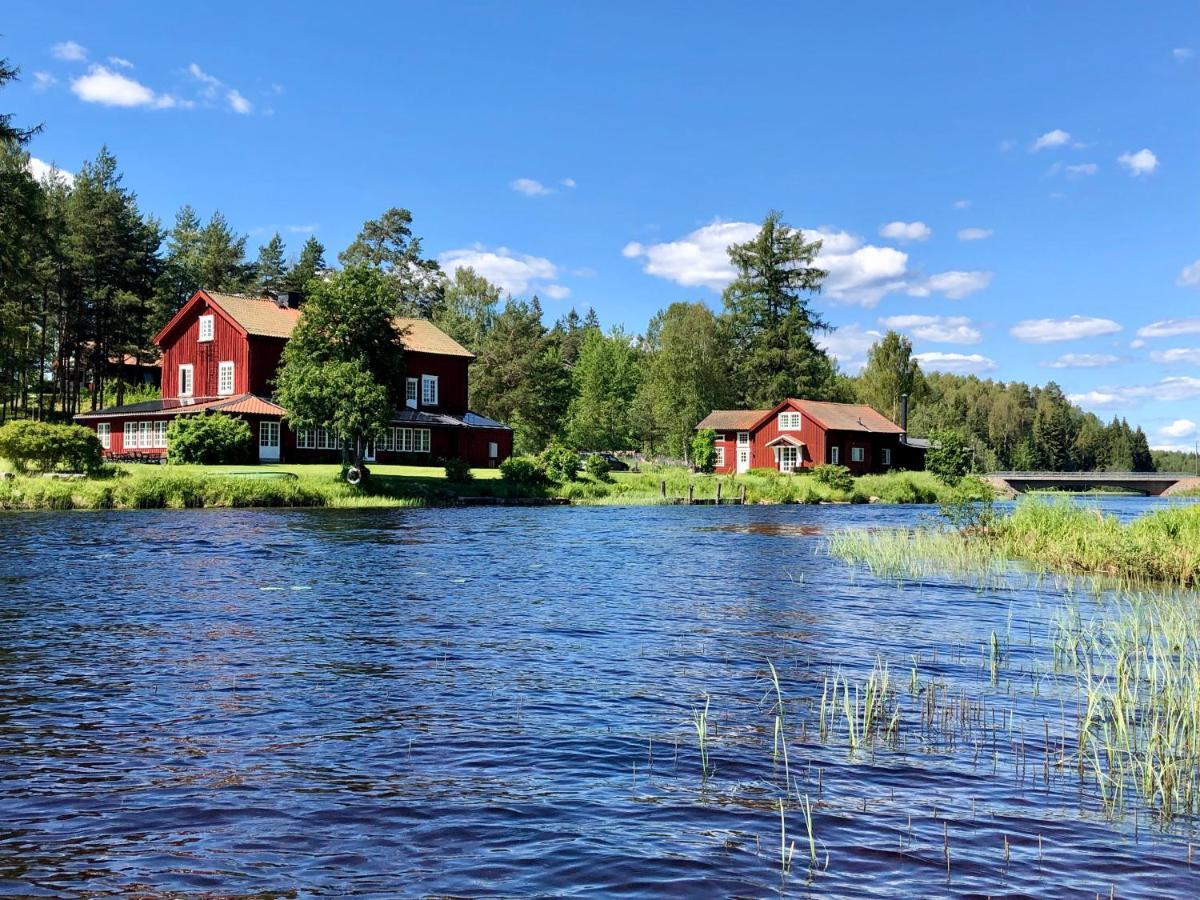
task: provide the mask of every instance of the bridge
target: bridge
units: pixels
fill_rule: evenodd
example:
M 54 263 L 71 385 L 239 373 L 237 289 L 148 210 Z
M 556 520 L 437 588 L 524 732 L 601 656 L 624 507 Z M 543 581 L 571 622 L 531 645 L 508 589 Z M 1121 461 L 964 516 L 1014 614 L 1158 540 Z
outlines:
M 1094 488 L 1110 488 L 1131 491 L 1150 496 L 1159 496 L 1175 494 L 1190 489 L 1200 489 L 1200 475 L 1191 473 L 1132 472 L 994 472 L 983 477 L 1002 495 L 1013 496 L 1030 491 L 1044 490 L 1084 491 Z

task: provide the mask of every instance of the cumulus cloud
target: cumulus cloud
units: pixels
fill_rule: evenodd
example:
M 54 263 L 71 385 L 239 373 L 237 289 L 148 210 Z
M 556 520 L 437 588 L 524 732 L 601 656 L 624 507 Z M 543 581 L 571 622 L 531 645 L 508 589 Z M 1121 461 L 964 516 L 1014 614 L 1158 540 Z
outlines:
M 936 274 L 924 280 L 908 286 L 907 293 L 912 296 L 927 296 L 932 293 L 939 293 L 950 299 L 962 299 L 989 286 L 994 277 L 994 273 L 989 271 L 961 271 L 955 270 Z
M 1130 406 L 1149 401 L 1176 402 L 1194 399 L 1200 395 L 1200 378 L 1185 376 L 1172 376 L 1148 385 L 1120 386 L 1105 387 L 1082 393 L 1069 395 L 1068 399 L 1077 404 L 1096 407 L 1109 407 Z
M 74 184 L 74 175 L 40 159 L 30 156 L 26 169 L 34 179 L 43 182 L 55 179 L 63 180 L 69 186 Z
M 57 78 L 46 72 L 38 71 L 33 73 L 34 81 L 33 87 L 35 91 L 44 91 L 48 89 L 57 82 Z
M 1066 319 L 1033 319 L 1023 320 L 1015 324 L 1010 330 L 1011 335 L 1021 341 L 1029 343 L 1047 343 L 1080 339 L 1116 333 L 1122 330 L 1122 326 L 1111 319 L 1074 315 Z
M 886 238 L 899 241 L 924 241 L 931 237 L 932 231 L 925 223 L 918 221 L 911 222 L 893 221 L 882 226 L 879 231 L 880 235 Z
M 957 238 L 961 241 L 976 241 L 988 238 L 993 235 L 993 230 L 984 228 L 974 227 L 960 229 L 957 233 Z
M 1054 368 L 1062 369 L 1073 368 L 1101 368 L 1110 366 L 1121 362 L 1120 357 L 1109 354 L 1094 354 L 1068 353 L 1060 356 L 1056 359 L 1044 364 Z
M 1165 350 L 1151 352 L 1150 357 L 1153 362 L 1164 364 L 1179 364 L 1200 365 L 1200 348 L 1172 348 Z
M 1181 418 L 1174 421 L 1170 424 L 1159 429 L 1158 435 L 1168 438 L 1177 439 L 1186 438 L 1197 434 L 1197 424 L 1192 420 Z
M 528 178 L 518 178 L 511 182 L 510 186 L 514 190 L 527 196 L 542 196 L 554 193 L 553 189 L 546 186 L 537 180 Z
M 857 371 L 865 366 L 870 348 L 884 335 L 876 330 L 865 330 L 856 323 L 851 325 L 840 327 L 829 333 L 818 335 L 815 339 L 817 344 L 838 361 L 839 365 L 849 371 Z
M 558 274 L 558 269 L 550 260 L 540 257 L 516 253 L 505 247 L 489 249 L 480 244 L 469 248 L 456 249 L 440 254 L 438 260 L 443 269 L 451 275 L 458 269 L 470 267 L 493 283 L 510 293 L 523 294 L 528 290 L 533 282 L 554 280 Z
M 882 318 L 878 322 L 885 328 L 907 332 L 920 339 L 937 343 L 972 344 L 978 343 L 983 337 L 980 331 L 966 316 L 898 315 Z
M 1155 154 L 1146 147 L 1135 152 L 1126 152 L 1117 157 L 1117 161 L 1135 177 L 1152 173 L 1157 169 L 1159 162 Z
M 1200 334 L 1200 317 L 1184 317 L 1159 320 L 1151 323 L 1138 329 L 1137 336 L 1143 338 L 1172 337 L 1191 334 Z
M 1031 152 L 1036 152 L 1045 149 L 1061 147 L 1069 143 L 1071 139 L 1070 135 L 1067 131 L 1060 129 L 1054 129 L 1040 135 L 1032 144 L 1030 148 Z
M 1178 276 L 1176 282 L 1179 286 L 1195 287 L 1200 288 L 1200 258 L 1194 262 L 1183 267 Z
M 995 370 L 997 366 L 996 361 L 980 354 L 966 354 L 931 351 L 922 353 L 914 354 L 913 358 L 925 369 L 960 374 L 976 374 Z
M 226 95 L 227 100 L 231 109 L 235 112 L 241 114 L 247 114 L 251 113 L 253 108 L 251 103 L 235 89 L 230 89 Z
M 82 101 L 109 106 L 132 108 L 141 107 L 160 109 L 170 108 L 178 105 L 177 99 L 168 94 L 159 94 L 140 82 L 100 65 L 92 65 L 87 74 L 71 81 L 71 89 Z
M 552 299 L 557 300 L 563 300 L 570 296 L 570 288 L 564 285 L 554 283 L 547 285 L 544 289 L 544 293 Z
M 77 62 L 86 61 L 87 57 L 87 49 L 74 41 L 69 40 L 52 45 L 51 49 L 51 53 L 53 57 L 60 60 Z

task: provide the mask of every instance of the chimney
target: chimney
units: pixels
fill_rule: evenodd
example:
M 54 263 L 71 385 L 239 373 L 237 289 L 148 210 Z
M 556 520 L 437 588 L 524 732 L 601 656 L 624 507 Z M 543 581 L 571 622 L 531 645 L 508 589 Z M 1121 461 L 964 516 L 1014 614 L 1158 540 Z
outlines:
M 899 425 L 901 429 L 901 440 L 904 441 L 907 439 L 908 426 L 908 409 L 909 397 L 907 393 L 902 393 L 900 397 L 900 420 Z
M 300 293 L 295 291 L 280 291 L 275 293 L 274 298 L 277 306 L 282 309 L 289 308 L 298 308 L 300 304 L 302 297 Z

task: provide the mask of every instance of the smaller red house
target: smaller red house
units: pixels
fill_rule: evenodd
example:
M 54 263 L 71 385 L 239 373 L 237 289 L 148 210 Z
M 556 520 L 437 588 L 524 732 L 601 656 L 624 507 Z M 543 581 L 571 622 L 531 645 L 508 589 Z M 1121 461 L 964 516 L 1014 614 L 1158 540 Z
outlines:
M 884 472 L 894 469 L 924 469 L 925 448 L 909 440 L 904 429 L 867 405 L 812 401 L 790 398 L 769 410 L 715 410 L 698 424 L 696 428 L 716 431 L 716 472 L 728 474 L 745 472 L 753 468 L 769 468 L 784 472 L 794 472 L 822 464 L 841 464 L 856 475 Z

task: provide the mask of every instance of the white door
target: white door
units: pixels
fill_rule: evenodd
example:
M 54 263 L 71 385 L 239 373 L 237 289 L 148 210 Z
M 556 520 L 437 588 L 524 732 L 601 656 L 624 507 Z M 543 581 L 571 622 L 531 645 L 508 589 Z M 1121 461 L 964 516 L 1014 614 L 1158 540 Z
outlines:
M 737 452 L 736 469 L 737 473 L 743 473 L 748 471 L 750 467 L 750 437 L 748 432 L 737 432 Z
M 363 455 L 364 461 L 370 462 L 374 462 L 376 458 L 376 446 L 375 441 L 367 441 L 364 447 L 364 453 Z
M 276 421 L 261 421 L 259 429 L 259 461 L 264 462 L 278 461 L 280 457 L 280 423 Z

